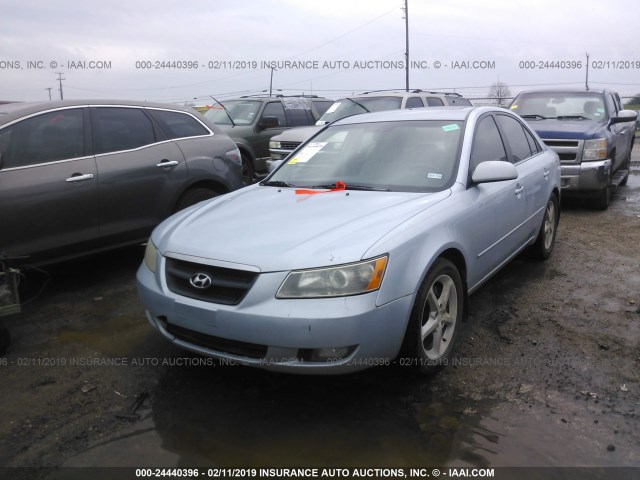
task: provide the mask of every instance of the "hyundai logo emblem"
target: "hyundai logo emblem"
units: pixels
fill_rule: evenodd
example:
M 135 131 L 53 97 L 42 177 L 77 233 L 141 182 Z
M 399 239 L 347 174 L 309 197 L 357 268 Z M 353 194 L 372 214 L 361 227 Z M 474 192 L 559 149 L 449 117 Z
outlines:
M 197 273 L 191 276 L 189 281 L 192 286 L 198 289 L 205 289 L 211 286 L 212 280 L 210 276 L 206 274 L 202 273 Z

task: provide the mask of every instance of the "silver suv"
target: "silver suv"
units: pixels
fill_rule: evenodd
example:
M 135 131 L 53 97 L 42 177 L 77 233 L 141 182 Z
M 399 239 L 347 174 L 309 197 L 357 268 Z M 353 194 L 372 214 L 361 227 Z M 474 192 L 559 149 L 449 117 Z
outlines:
M 272 138 L 269 145 L 269 149 L 272 160 L 282 160 L 294 150 L 303 142 L 320 130 L 322 126 L 344 117 L 364 113 L 398 109 L 443 106 L 472 106 L 471 102 L 457 93 L 452 93 L 425 91 L 418 89 L 409 91 L 385 90 L 367 92 L 335 101 L 316 123 L 316 126 L 290 129 Z

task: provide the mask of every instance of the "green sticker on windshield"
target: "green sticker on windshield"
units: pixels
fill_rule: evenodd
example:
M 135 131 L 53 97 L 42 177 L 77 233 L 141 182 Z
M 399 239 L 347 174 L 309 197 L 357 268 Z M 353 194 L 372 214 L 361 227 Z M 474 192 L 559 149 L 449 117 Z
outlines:
M 596 112 L 597 111 L 599 113 L 604 113 L 605 109 L 603 108 L 597 108 Z
M 442 130 L 446 132 L 458 130 L 460 128 L 458 124 L 450 124 L 448 125 L 442 126 Z

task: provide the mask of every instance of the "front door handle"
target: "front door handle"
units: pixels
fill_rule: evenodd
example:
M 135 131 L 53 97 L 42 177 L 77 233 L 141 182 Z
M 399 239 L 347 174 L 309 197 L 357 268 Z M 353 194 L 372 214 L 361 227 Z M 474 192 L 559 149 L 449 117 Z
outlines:
M 77 173 L 75 174 L 74 174 L 70 177 L 66 179 L 66 182 L 76 182 L 88 180 L 95 178 L 93 174 L 83 174 Z
M 523 192 L 524 188 L 525 187 L 518 184 L 516 187 L 515 192 L 516 195 L 518 195 Z
M 171 167 L 179 165 L 179 162 L 174 160 L 174 161 L 163 160 L 163 161 L 157 164 L 156 166 L 160 168 L 169 167 Z
M 548 178 L 550 174 L 550 170 L 549 169 L 545 169 L 543 173 L 545 179 L 549 179 Z

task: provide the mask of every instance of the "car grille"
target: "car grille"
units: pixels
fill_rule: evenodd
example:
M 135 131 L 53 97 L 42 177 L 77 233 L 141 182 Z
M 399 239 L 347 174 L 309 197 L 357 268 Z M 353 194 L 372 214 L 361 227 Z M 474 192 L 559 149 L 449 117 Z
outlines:
M 296 149 L 301 143 L 302 142 L 281 142 L 281 149 L 286 150 L 292 151 Z
M 255 344 L 231 340 L 213 336 L 198 332 L 168 323 L 163 325 L 168 332 L 178 339 L 187 343 L 206 348 L 219 352 L 224 353 L 258 359 L 265 357 L 268 347 L 264 345 Z
M 166 277 L 167 285 L 172 292 L 187 297 L 209 302 L 227 305 L 236 305 L 242 300 L 257 278 L 258 273 L 248 271 L 218 267 L 169 258 L 166 260 Z M 197 288 L 191 283 L 191 279 L 197 274 L 204 274 L 211 280 L 210 285 L 206 288 Z
M 558 155 L 562 163 L 580 163 L 581 159 L 583 144 L 582 140 L 552 139 L 543 139 L 544 143 L 555 151 Z

